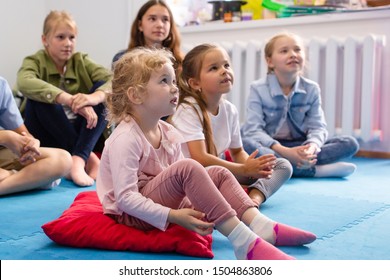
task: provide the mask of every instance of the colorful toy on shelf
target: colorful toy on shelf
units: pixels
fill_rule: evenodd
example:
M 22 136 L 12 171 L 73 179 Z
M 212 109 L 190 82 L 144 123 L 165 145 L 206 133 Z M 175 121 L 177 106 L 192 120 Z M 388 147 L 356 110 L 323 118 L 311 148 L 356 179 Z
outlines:
M 247 3 L 247 1 L 221 1 L 211 0 L 207 2 L 211 4 L 212 4 L 213 8 L 212 9 L 212 20 L 219 20 L 223 19 L 226 21 L 233 21 L 233 18 L 235 22 L 241 20 L 241 6 Z
M 268 9 L 268 18 L 272 18 L 279 17 L 277 18 L 296 16 L 316 14 L 334 12 L 344 11 L 346 8 L 340 5 L 326 5 L 326 0 L 294 0 L 290 1 L 280 0 L 277 2 L 279 0 L 263 0 L 262 4 L 263 8 Z

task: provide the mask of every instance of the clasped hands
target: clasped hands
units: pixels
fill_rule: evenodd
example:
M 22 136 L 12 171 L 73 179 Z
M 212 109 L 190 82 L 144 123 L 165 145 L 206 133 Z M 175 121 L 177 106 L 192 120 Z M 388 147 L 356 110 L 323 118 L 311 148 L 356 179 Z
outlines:
M 313 143 L 310 143 L 303 146 L 296 147 L 296 151 L 298 159 L 296 163 L 297 168 L 302 169 L 308 169 L 315 165 L 317 162 L 317 155 L 321 150 L 317 145 Z
M 254 179 L 265 178 L 269 179 L 272 175 L 276 162 L 276 156 L 272 154 L 268 154 L 260 156 L 256 158 L 256 157 L 258 153 L 258 149 L 251 154 L 249 156 L 244 165 L 245 171 L 246 176 L 247 176 Z
M 29 135 L 25 132 L 19 133 L 13 131 L 9 131 L 10 135 L 10 140 L 5 146 L 9 149 L 15 154 L 19 157 L 19 162 L 23 165 L 27 165 L 32 163 L 36 161 L 36 157 L 41 155 L 39 151 L 40 144 L 39 140 Z

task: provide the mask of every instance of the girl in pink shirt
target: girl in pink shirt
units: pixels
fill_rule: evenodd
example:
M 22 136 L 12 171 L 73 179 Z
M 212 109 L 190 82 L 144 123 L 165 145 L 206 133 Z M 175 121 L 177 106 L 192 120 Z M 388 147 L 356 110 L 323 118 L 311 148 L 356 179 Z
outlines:
M 230 171 L 223 167 L 215 166 L 205 168 L 195 160 L 183 158 L 180 148 L 182 139 L 173 126 L 159 119 L 164 116 L 173 114 L 177 105 L 178 91 L 171 53 L 162 49 L 139 48 L 126 53 L 115 65 L 112 92 L 107 101 L 108 113 L 108 121 L 117 126 L 106 142 L 97 179 L 97 192 L 105 213 L 119 223 L 145 230 L 156 228 L 164 231 L 172 222 L 202 235 L 211 234 L 214 227 L 229 239 L 233 246 L 237 259 L 294 259 L 274 246 L 283 245 L 300 245 L 310 243 L 316 239 L 314 234 L 274 222 L 260 213 L 256 206 L 246 194 Z

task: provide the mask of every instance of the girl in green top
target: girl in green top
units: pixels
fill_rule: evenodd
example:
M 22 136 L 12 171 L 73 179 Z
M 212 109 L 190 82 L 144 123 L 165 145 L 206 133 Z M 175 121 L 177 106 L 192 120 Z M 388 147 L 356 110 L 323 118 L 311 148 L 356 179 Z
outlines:
M 67 12 L 61 11 L 51 11 L 45 19 L 42 38 L 44 49 L 40 50 L 34 54 L 25 58 L 17 76 L 17 85 L 19 90 L 27 99 L 25 111 L 25 124 L 32 134 L 40 140 L 43 146 L 62 148 L 72 153 L 73 164 L 69 177 L 76 184 L 80 186 L 89 186 L 94 184 L 100 161 L 98 157 L 92 152 L 95 145 L 105 128 L 107 123 L 104 116 L 104 104 L 105 98 L 111 87 L 111 74 L 109 70 L 90 59 L 87 54 L 74 52 L 77 35 L 77 27 L 75 22 Z

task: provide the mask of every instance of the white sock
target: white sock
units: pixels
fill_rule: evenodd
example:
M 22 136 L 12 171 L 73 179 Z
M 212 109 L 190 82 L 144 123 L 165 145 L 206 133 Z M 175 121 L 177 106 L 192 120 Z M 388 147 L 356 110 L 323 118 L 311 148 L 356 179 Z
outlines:
M 248 253 L 248 249 L 251 243 L 252 243 L 259 237 L 254 233 L 242 222 L 240 222 L 227 237 L 228 239 L 231 243 L 233 247 L 235 254 L 235 255 L 238 260 L 242 260 L 246 259 Z
M 266 241 L 272 244 L 275 242 L 274 229 L 276 222 L 275 222 L 264 215 L 260 213 L 259 212 L 252 221 L 249 226 L 250 229 L 260 237 Z
M 316 168 L 316 172 L 314 176 L 315 177 L 346 177 L 352 174 L 356 169 L 357 168 L 355 164 L 350 163 L 346 162 L 337 162 L 335 163 L 323 165 L 318 165 L 314 168 Z

